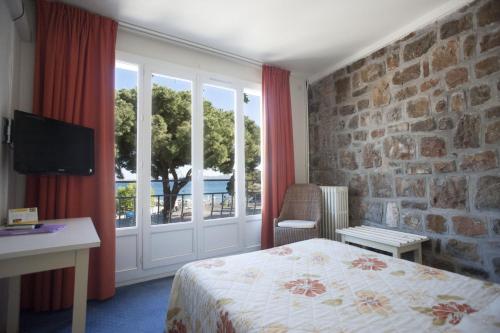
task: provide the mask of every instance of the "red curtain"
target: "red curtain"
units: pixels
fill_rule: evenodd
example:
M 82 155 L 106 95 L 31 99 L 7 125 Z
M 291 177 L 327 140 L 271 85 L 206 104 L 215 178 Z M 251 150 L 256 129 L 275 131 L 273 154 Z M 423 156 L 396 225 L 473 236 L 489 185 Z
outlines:
M 100 248 L 92 249 L 90 255 L 88 287 L 88 297 L 94 299 L 104 299 L 115 295 L 115 230 L 114 221 L 115 213 L 114 190 L 114 71 L 117 22 L 64 4 L 39 0 L 37 4 L 37 18 L 33 110 L 35 114 L 89 127 L 95 129 L 95 174 L 91 176 L 29 176 L 26 185 L 26 206 L 38 206 L 40 220 L 91 216 L 101 241 Z M 74 268 L 69 268 L 22 276 L 22 306 L 36 311 L 55 310 L 71 307 L 73 300 Z
M 262 91 L 264 111 L 264 117 L 263 128 L 264 136 L 263 183 L 262 221 L 261 246 L 264 250 L 273 246 L 273 219 L 278 217 L 286 190 L 295 180 L 291 103 L 289 79 L 290 73 L 286 70 L 264 65 L 262 72 Z

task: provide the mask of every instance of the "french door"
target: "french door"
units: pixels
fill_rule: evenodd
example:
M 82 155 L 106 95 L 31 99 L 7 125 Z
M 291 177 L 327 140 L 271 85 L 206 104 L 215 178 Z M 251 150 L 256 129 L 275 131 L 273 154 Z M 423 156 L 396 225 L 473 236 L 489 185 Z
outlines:
M 126 281 L 174 271 L 180 265 L 193 260 L 257 249 L 260 245 L 260 118 L 261 102 L 259 85 L 126 54 L 120 54 L 117 63 L 116 88 L 117 94 L 116 111 L 117 233 L 117 282 Z M 127 70 L 130 77 L 136 76 L 136 87 L 129 83 L 134 79 L 126 78 Z

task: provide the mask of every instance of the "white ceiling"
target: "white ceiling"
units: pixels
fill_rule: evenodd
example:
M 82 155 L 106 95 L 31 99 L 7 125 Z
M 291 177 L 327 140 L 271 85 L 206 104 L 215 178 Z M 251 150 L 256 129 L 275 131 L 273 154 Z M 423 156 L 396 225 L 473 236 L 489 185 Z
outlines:
M 457 8 L 469 0 L 245 0 L 66 0 L 62 1 L 131 24 L 261 62 L 277 65 L 310 77 L 317 76 L 358 56 L 361 57 L 390 41 Z

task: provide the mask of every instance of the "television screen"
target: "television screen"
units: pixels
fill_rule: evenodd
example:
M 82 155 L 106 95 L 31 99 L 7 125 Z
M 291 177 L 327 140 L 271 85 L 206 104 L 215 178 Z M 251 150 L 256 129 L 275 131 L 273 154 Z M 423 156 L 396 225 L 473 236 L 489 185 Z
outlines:
M 93 129 L 64 122 L 16 110 L 14 114 L 13 134 L 14 152 L 14 170 L 24 174 L 57 174 L 80 175 L 92 175 L 94 171 L 94 133 Z

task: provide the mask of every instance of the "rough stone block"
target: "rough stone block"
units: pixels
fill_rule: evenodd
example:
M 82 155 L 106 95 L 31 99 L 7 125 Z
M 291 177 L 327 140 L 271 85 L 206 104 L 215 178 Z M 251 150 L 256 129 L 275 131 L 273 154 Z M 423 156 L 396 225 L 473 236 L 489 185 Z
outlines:
M 447 42 L 434 49 L 432 56 L 432 63 L 431 61 L 433 71 L 437 72 L 454 65 L 458 64 L 458 44 L 457 40 L 451 40 Z
M 419 214 L 409 213 L 411 214 L 407 214 L 403 215 L 402 219 L 402 223 L 405 228 L 411 229 L 416 231 L 419 232 L 423 231 L 422 218 L 423 217 Z
M 369 195 L 368 182 L 368 178 L 366 175 L 362 175 L 356 174 L 351 179 L 349 183 L 349 187 L 348 188 L 350 197 L 351 196 L 360 196 L 364 197 Z
M 360 73 L 362 81 L 366 83 L 372 82 L 381 77 L 385 74 L 385 67 L 383 63 L 374 63 L 366 66 L 362 69 L 361 69 Z
M 485 222 L 479 219 L 469 217 L 465 216 L 453 216 L 452 219 L 454 231 L 456 234 L 465 236 L 469 237 L 478 236 L 482 236 L 487 235 L 487 230 Z
M 454 128 L 454 123 L 452 118 L 448 117 L 444 117 L 438 120 L 438 129 L 441 130 L 448 130 Z
M 483 171 L 495 168 L 497 167 L 497 157 L 495 152 L 490 150 L 491 151 L 487 151 L 479 153 L 468 155 L 465 156 L 460 166 L 462 170 L 467 171 Z
M 339 114 L 342 116 L 350 115 L 351 114 L 355 113 L 355 106 L 353 105 L 344 105 L 346 106 L 342 106 L 339 110 Z
M 427 210 L 428 206 L 429 205 L 425 202 L 410 201 L 406 200 L 402 200 L 401 203 L 401 208 L 404 209 L 412 209 L 423 210 Z
M 483 26 L 500 21 L 500 2 L 496 0 L 491 0 L 480 8 L 479 9 L 476 15 L 477 15 L 477 21 L 479 26 Z
M 425 197 L 426 193 L 426 186 L 425 179 L 421 178 L 417 179 L 411 178 L 406 178 L 396 177 L 396 195 L 400 197 Z
M 476 77 L 481 78 L 487 75 L 489 75 L 496 72 L 500 70 L 500 57 L 498 56 L 494 56 L 487 58 L 476 63 L 475 68 Z
M 360 59 L 351 64 L 352 65 L 347 66 L 347 72 L 350 73 L 351 73 L 361 68 L 366 62 L 366 58 L 361 58 L 363 59 Z
M 435 162 L 434 165 L 434 169 L 436 173 L 443 173 L 456 172 L 457 168 L 455 159 L 450 161 L 443 161 Z
M 341 168 L 346 169 L 352 170 L 356 170 L 358 167 L 358 163 L 357 165 L 355 154 L 353 151 L 344 150 L 340 152 L 340 154 L 339 159 Z
M 464 112 L 466 108 L 466 104 L 465 97 L 464 93 L 461 91 L 456 93 L 455 93 L 451 96 L 450 101 L 450 108 L 452 112 Z
M 387 56 L 386 63 L 387 70 L 390 71 L 394 69 L 399 67 L 399 52 L 393 52 Z
M 430 189 L 431 193 L 431 205 L 436 208 L 453 209 L 465 209 L 467 201 L 467 181 L 465 176 L 451 176 L 444 178 L 433 178 Z
M 348 127 L 350 129 L 357 129 L 359 126 L 359 115 L 355 115 L 349 120 Z
M 430 214 L 426 216 L 426 230 L 432 232 L 436 233 L 443 234 L 447 233 L 448 229 L 446 222 L 446 218 L 440 215 Z
M 454 138 L 454 144 L 455 148 L 478 148 L 480 145 L 480 137 L 479 139 L 480 131 L 480 120 L 479 116 L 463 115 L 459 120 Z
M 408 132 L 409 128 L 409 123 L 405 122 L 403 123 L 401 123 L 393 125 L 388 126 L 388 133 L 393 133 Z
M 357 103 L 358 112 L 359 111 L 361 111 L 368 108 L 369 106 L 369 100 L 367 99 L 362 99 L 364 100 L 359 100 Z
M 390 227 L 397 227 L 399 223 L 399 209 L 396 202 L 388 202 L 386 208 L 386 215 L 385 224 Z
M 477 185 L 477 192 L 475 198 L 475 203 L 477 208 L 481 210 L 486 209 L 496 209 L 496 210 L 500 209 L 500 176 L 483 176 L 478 179 Z
M 421 150 L 421 155 L 427 157 L 442 157 L 447 155 L 446 144 L 443 138 L 437 137 L 423 137 L 420 144 Z
M 391 96 L 388 82 L 384 80 L 382 80 L 373 88 L 372 93 L 372 99 L 374 107 L 378 107 L 383 106 L 389 104 L 390 100 L 391 100 Z
M 437 127 L 436 121 L 432 118 L 427 118 L 427 119 L 420 121 L 411 124 L 411 131 L 414 132 L 426 132 L 435 130 Z
M 484 111 L 486 118 L 491 119 L 493 119 L 500 118 L 500 106 L 497 106 L 489 108 Z
M 484 35 L 481 40 L 479 46 L 480 44 L 480 48 L 481 52 L 484 52 L 494 48 L 500 46 L 500 31 L 498 31 L 493 33 Z
M 337 143 L 339 147 L 344 148 L 349 146 L 352 140 L 352 136 L 351 133 L 345 133 L 341 134 L 338 134 L 337 137 Z
M 459 269 L 459 273 L 470 277 L 483 280 L 488 279 L 489 275 L 490 274 L 483 269 L 475 267 L 467 266 L 461 266 Z
M 416 86 L 409 86 L 411 87 L 406 87 L 396 92 L 395 96 L 395 100 L 398 101 L 402 101 L 414 96 L 417 94 L 418 90 Z
M 478 251 L 478 246 L 476 243 L 466 242 L 459 240 L 455 239 L 451 239 L 447 242 L 446 249 L 447 253 L 452 256 L 457 258 L 462 259 L 473 261 L 477 261 L 480 259 Z
M 382 137 L 385 135 L 385 129 L 376 129 L 371 131 L 371 137 L 374 139 Z
M 371 174 L 370 179 L 372 191 L 372 197 L 384 198 L 393 197 L 394 193 L 393 194 L 392 182 L 393 182 L 391 174 L 376 173 L 378 174 Z
M 461 17 L 461 18 L 449 21 L 441 25 L 440 31 L 440 35 L 441 39 L 445 39 L 455 35 L 472 28 L 472 14 L 467 14 Z
M 424 82 L 420 85 L 420 91 L 423 92 L 424 92 L 436 86 L 440 81 L 440 79 L 436 78 L 432 79 L 430 79 Z
M 336 103 L 341 103 L 345 101 L 349 96 L 350 92 L 350 77 L 345 77 L 345 78 L 335 81 Z
M 386 50 L 385 46 L 384 48 L 382 48 L 376 51 L 371 54 L 371 59 L 376 59 L 381 57 L 385 55 L 387 50 Z
M 416 148 L 416 144 L 413 138 L 409 136 L 404 136 L 396 136 L 388 137 L 384 139 L 384 150 L 385 156 L 391 159 L 401 160 L 405 160 L 414 159 L 415 155 Z
M 353 131 L 353 137 L 354 141 L 366 141 L 368 134 L 368 132 L 364 130 Z
M 403 58 L 405 61 L 409 61 L 413 59 L 417 58 L 423 55 L 435 44 L 436 40 L 436 31 L 431 31 L 426 34 L 420 38 L 406 45 L 403 50 Z
M 373 125 L 379 125 L 383 124 L 383 115 L 382 111 L 374 111 L 370 112 L 370 123 Z
M 395 85 L 402 85 L 407 83 L 420 77 L 421 72 L 420 71 L 420 64 L 418 63 L 419 64 L 412 65 L 401 70 L 396 71 L 391 82 Z
M 440 100 L 436 103 L 435 108 L 435 112 L 438 113 L 442 113 L 447 111 L 447 107 L 448 107 L 446 100 Z
M 449 89 L 454 88 L 464 83 L 468 82 L 469 78 L 468 76 L 468 72 L 467 68 L 463 67 L 459 67 L 461 68 L 455 68 L 450 70 L 446 73 L 445 80 Z M 477 68 L 476 71 L 477 73 Z
M 408 117 L 412 118 L 416 118 L 426 116 L 429 114 L 429 99 L 426 97 L 422 97 L 408 102 L 407 105 L 407 109 L 406 109 Z
M 367 143 L 363 148 L 363 164 L 364 168 L 371 168 L 375 167 L 376 168 L 381 166 L 382 164 L 382 158 L 381 154 L 380 149 L 376 149 L 374 144 L 372 143 Z
M 486 127 L 485 138 L 485 142 L 488 144 L 492 144 L 499 143 L 500 141 L 500 121 L 493 122 L 495 123 L 490 124 Z
M 471 104 L 472 106 L 476 106 L 484 103 L 490 99 L 491 97 L 491 90 L 489 86 L 484 84 L 483 85 L 477 86 L 474 87 L 470 89 L 470 98 Z
M 366 86 L 364 87 L 352 92 L 352 97 L 357 97 L 362 95 L 366 93 L 368 89 L 368 87 Z
M 385 119 L 388 123 L 400 121 L 402 117 L 402 111 L 400 106 L 396 106 L 388 109 L 385 113 Z
M 428 163 L 408 163 L 407 167 L 406 168 L 406 173 L 409 175 L 417 175 L 432 174 L 432 169 L 430 164 Z
M 463 50 L 465 59 L 469 59 L 475 55 L 476 53 L 476 36 L 472 34 L 471 34 L 464 39 L 463 46 Z

